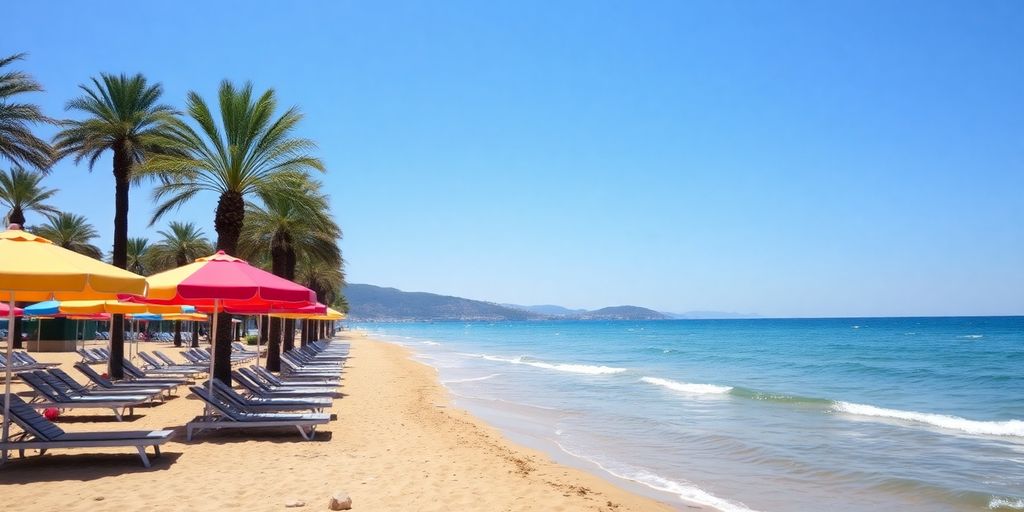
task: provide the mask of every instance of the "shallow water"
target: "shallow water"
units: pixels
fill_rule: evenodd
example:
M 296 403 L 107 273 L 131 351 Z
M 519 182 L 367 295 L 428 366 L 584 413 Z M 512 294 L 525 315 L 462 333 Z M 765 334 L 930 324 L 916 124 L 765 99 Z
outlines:
M 502 428 L 549 441 L 549 445 L 613 475 L 676 497 L 725 510 L 814 510 L 847 511 L 873 509 L 932 510 L 1024 509 L 1024 317 L 1002 318 L 939 318 L 662 321 L 640 322 L 572 322 L 361 324 L 354 325 L 415 349 L 422 361 L 437 368 L 444 384 L 471 409 L 488 409 L 482 414 Z

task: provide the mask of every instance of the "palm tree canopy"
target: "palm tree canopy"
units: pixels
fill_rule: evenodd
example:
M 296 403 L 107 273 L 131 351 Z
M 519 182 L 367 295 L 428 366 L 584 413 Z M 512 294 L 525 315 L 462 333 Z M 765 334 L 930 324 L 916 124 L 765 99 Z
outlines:
M 0 173 L 0 203 L 9 209 L 4 221 L 4 226 L 10 222 L 25 224 L 24 211 L 30 211 L 45 213 L 58 213 L 57 208 L 45 203 L 59 190 L 42 187 L 41 182 L 43 178 L 43 173 L 30 171 L 19 167 L 14 167 L 6 173 Z
M 97 230 L 87 221 L 85 216 L 62 212 L 56 214 L 48 215 L 48 222 L 31 230 L 34 234 L 44 237 L 59 246 L 98 259 L 102 257 L 102 251 L 90 242 L 98 236 Z
M 65 109 L 86 114 L 83 120 L 68 120 L 61 123 L 62 129 L 53 140 L 58 159 L 73 155 L 76 163 L 87 159 L 90 171 L 104 151 L 124 148 L 131 163 L 138 163 L 144 160 L 148 152 L 159 151 L 165 147 L 164 143 L 170 135 L 170 125 L 178 113 L 172 107 L 159 103 L 163 87 L 159 84 L 149 84 L 143 75 L 115 75 L 102 73 L 100 79 L 92 78 L 92 85 L 80 85 L 83 95 L 68 102 Z
M 270 89 L 257 97 L 253 94 L 253 85 L 247 82 L 240 88 L 226 80 L 221 83 L 218 98 L 220 110 L 219 122 L 205 100 L 194 91 L 188 94 L 186 111 L 196 128 L 180 120 L 174 122 L 174 153 L 155 155 L 143 167 L 143 173 L 159 173 L 167 178 L 154 190 L 154 198 L 161 203 L 153 215 L 152 223 L 171 210 L 179 207 L 203 190 L 221 194 L 232 193 L 243 197 L 272 185 L 287 177 L 313 170 L 324 171 L 324 166 L 321 160 L 309 154 L 317 147 L 312 140 L 293 136 L 294 130 L 303 117 L 295 106 L 275 117 L 277 102 L 274 90 Z
M 245 220 L 239 242 L 238 252 L 241 257 L 259 262 L 268 259 L 275 249 L 292 252 L 293 257 L 303 254 L 340 266 L 341 256 L 337 241 L 341 236 L 341 231 L 330 215 L 328 197 L 320 191 L 321 184 L 305 175 L 300 175 L 281 180 L 279 186 L 263 188 L 258 194 L 263 204 L 247 203 Z
M 33 125 L 54 122 L 44 114 L 37 105 L 19 102 L 16 97 L 22 94 L 43 91 L 43 87 L 25 72 L 5 70 L 11 63 L 23 59 L 26 54 L 20 53 L 11 56 L 0 58 L 0 159 L 5 159 L 15 164 L 20 164 L 46 171 L 53 163 L 53 151 L 46 141 L 35 136 L 31 130 Z
M 140 275 L 147 275 L 152 272 L 149 263 L 151 247 L 148 238 L 136 237 L 128 239 L 127 250 L 127 270 Z
M 209 255 L 213 252 L 213 248 L 203 231 L 193 223 L 170 222 L 167 230 L 157 231 L 163 238 L 150 248 L 150 261 L 154 271 L 174 268 L 191 262 L 200 257 Z

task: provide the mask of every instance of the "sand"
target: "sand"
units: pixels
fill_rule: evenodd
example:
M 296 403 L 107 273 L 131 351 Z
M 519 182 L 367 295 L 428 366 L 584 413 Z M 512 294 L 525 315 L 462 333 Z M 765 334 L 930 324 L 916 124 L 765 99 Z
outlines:
M 495 429 L 451 404 L 433 369 L 410 359 L 407 349 L 350 332 L 345 338 L 352 346 L 341 397 L 330 410 L 338 419 L 320 428 L 313 442 L 303 442 L 294 430 L 203 432 L 187 443 L 182 426 L 200 412 L 202 405 L 182 388 L 179 396 L 153 408 L 138 409 L 130 420 L 118 423 L 109 411 L 78 411 L 65 413 L 56 423 L 68 431 L 143 429 L 176 429 L 176 439 L 163 447 L 164 456 L 154 459 L 152 469 L 143 468 L 133 448 L 104 448 L 53 451 L 41 457 L 15 458 L 0 470 L 0 489 L 4 510 L 119 511 L 284 510 L 287 501 L 304 501 L 303 510 L 326 510 L 330 495 L 340 490 L 350 494 L 355 511 L 649 511 L 672 510 L 668 505 L 630 493 L 593 474 L 554 463 L 545 454 L 510 443 Z M 66 372 L 84 380 L 71 366 L 77 354 L 35 354 L 38 360 L 62 362 Z M 154 345 L 173 351 L 167 344 L 143 344 L 143 350 Z

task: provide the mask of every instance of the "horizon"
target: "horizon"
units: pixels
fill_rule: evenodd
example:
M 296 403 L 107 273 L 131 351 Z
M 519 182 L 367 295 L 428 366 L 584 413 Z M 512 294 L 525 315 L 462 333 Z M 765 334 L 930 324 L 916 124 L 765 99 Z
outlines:
M 255 10 L 245 27 L 225 31 L 235 19 L 231 5 L 135 5 L 130 9 L 79 10 L 55 2 L 11 5 L 11 18 L 21 20 L 0 43 L 0 54 L 29 53 L 13 68 L 33 75 L 47 91 L 26 96 L 52 117 L 66 117 L 63 106 L 89 78 L 104 72 L 142 73 L 165 87 L 163 101 L 181 109 L 187 90 L 211 98 L 221 78 L 277 90 L 281 109 L 296 104 L 306 115 L 297 132 L 318 142 L 329 172 L 321 177 L 345 236 L 341 243 L 350 281 L 512 304 L 560 304 L 587 310 L 622 302 L 661 311 L 753 312 L 764 318 L 854 318 L 1024 315 L 1024 145 L 1024 69 L 1019 62 L 1024 5 L 1017 3 L 850 2 L 821 5 L 787 1 L 762 5 L 658 2 L 637 6 L 584 2 L 490 5 L 456 2 L 430 6 L 404 2 L 369 6 L 311 2 L 284 9 Z M 101 234 L 96 244 L 109 251 L 113 228 L 113 184 L 108 153 L 92 171 L 65 158 L 43 183 L 62 190 L 51 202 L 64 211 L 85 215 Z M 215 198 L 207 194 L 149 228 L 151 183 L 132 188 L 129 235 L 153 238 L 170 220 L 195 221 L 212 239 Z M 109 26 L 125 26 L 147 37 L 138 45 L 110 35 Z M 26 225 L 37 225 L 42 217 L 30 212 Z M 35 130 L 48 139 L 55 129 Z M 290 37 L 266 37 L 285 29 Z

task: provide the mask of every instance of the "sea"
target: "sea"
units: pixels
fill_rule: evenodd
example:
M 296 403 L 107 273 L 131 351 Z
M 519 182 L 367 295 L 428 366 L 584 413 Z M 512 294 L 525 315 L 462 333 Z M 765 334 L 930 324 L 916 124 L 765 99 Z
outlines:
M 629 321 L 547 321 L 492 323 L 364 323 L 351 326 L 413 350 L 416 359 L 434 367 L 456 403 L 503 430 L 511 439 L 548 452 L 557 461 L 576 465 L 686 511 L 692 506 L 725 511 L 923 511 L 1024 510 L 1024 317 L 967 317 L 959 318 L 873 318 Z

